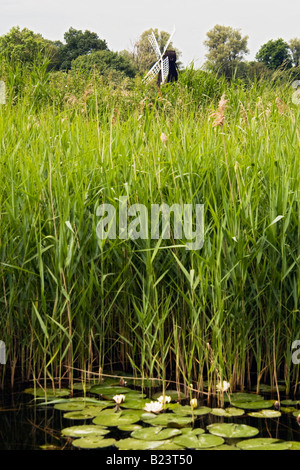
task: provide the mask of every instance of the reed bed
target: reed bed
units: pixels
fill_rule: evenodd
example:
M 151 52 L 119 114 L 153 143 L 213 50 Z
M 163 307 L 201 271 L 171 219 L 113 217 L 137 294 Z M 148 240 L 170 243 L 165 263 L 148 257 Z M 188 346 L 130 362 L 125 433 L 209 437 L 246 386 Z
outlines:
M 46 63 L 29 68 L 3 63 L 1 73 L 7 87 L 7 104 L 0 107 L 1 166 L 0 217 L 0 333 L 7 350 L 7 364 L 0 369 L 2 380 L 56 378 L 72 381 L 80 376 L 88 377 L 94 372 L 121 369 L 143 379 L 152 378 L 184 384 L 184 390 L 213 391 L 220 380 L 230 381 L 233 390 L 270 382 L 274 387 L 283 380 L 287 391 L 296 390 L 299 379 L 299 368 L 291 362 L 293 340 L 300 339 L 299 306 L 299 271 L 300 239 L 299 218 L 300 164 L 299 107 L 292 103 L 290 84 L 276 81 L 247 83 L 237 80 L 230 82 L 191 68 L 182 73 L 178 83 L 163 87 L 159 93 L 155 86 L 145 87 L 139 79 L 115 84 L 98 77 L 95 70 L 91 75 L 50 73 Z M 179 240 L 99 240 L 96 233 L 98 206 L 104 202 L 117 206 L 120 196 L 128 196 L 129 204 L 204 204 L 204 244 L 200 250 L 185 250 Z

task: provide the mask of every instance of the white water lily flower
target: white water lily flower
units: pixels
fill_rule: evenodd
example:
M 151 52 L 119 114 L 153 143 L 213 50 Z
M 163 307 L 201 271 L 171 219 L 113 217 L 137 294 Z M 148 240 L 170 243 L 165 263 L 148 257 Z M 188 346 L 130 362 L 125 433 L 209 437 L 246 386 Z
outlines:
M 119 394 L 121 395 L 115 395 L 113 398 L 114 401 L 118 404 L 120 404 L 124 402 L 125 400 L 125 395 Z
M 145 411 L 150 412 L 157 414 L 163 409 L 163 405 L 161 402 L 157 401 L 155 402 L 151 401 L 150 403 L 146 403 L 145 407 L 144 408 Z
M 191 408 L 196 408 L 198 404 L 197 400 L 198 399 L 194 398 L 190 400 L 190 404 Z
M 158 402 L 163 403 L 161 404 L 166 404 L 171 402 L 171 397 L 169 396 L 161 396 L 158 398 Z
M 226 381 L 222 381 L 224 382 L 219 382 L 219 384 L 217 384 L 216 389 L 219 392 L 224 392 L 228 391 L 230 387 L 230 383 Z

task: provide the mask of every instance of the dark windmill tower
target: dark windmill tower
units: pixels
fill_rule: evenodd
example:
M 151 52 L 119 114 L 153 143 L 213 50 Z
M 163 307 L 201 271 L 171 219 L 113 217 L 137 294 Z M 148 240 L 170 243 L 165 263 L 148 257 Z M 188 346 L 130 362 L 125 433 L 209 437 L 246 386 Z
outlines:
M 154 33 L 148 36 L 149 41 L 157 57 L 157 61 L 149 71 L 144 78 L 144 82 L 148 83 L 154 79 L 158 73 L 157 83 L 159 87 L 167 82 L 172 82 L 178 80 L 178 73 L 176 61 L 176 52 L 172 50 L 168 50 L 169 45 L 176 30 L 174 29 L 168 40 L 163 52 L 161 53 L 155 37 Z

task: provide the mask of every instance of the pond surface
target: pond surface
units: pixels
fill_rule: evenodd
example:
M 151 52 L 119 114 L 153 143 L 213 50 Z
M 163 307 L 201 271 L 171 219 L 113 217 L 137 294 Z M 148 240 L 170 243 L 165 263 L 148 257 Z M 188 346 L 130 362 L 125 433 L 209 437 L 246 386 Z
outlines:
M 75 451 L 86 448 L 112 449 L 116 452 L 120 449 L 148 449 L 147 444 L 152 449 L 192 449 L 196 447 L 217 450 L 233 448 L 239 450 L 250 444 L 265 445 L 281 445 L 285 449 L 300 449 L 300 427 L 296 416 L 300 413 L 300 401 L 292 397 L 293 402 L 284 402 L 289 398 L 281 393 L 281 405 L 279 409 L 276 403 L 277 397 L 260 391 L 261 398 L 253 393 L 244 395 L 234 394 L 230 395 L 231 403 L 225 402 L 224 406 L 233 415 L 218 416 L 222 407 L 216 403 L 198 400 L 197 407 L 192 410 L 188 401 L 182 401 L 178 404 L 178 397 L 171 395 L 171 402 L 164 405 L 164 409 L 157 414 L 145 411 L 145 404 L 154 401 L 158 403 L 160 392 L 148 398 L 141 395 L 141 390 L 123 388 L 118 384 L 107 383 L 91 389 L 85 396 L 86 401 L 82 402 L 84 395 L 81 389 L 74 391 L 73 396 L 48 396 L 46 405 L 44 395 L 34 397 L 32 390 L 24 394 L 25 385 L 14 392 L 0 391 L 0 450 L 23 450 L 62 449 Z M 117 410 L 113 396 L 124 391 L 125 400 Z M 97 434 L 87 436 L 93 426 L 92 431 L 99 431 L 99 441 L 91 438 Z M 82 436 L 75 427 L 88 425 Z M 261 437 L 269 440 L 261 441 Z

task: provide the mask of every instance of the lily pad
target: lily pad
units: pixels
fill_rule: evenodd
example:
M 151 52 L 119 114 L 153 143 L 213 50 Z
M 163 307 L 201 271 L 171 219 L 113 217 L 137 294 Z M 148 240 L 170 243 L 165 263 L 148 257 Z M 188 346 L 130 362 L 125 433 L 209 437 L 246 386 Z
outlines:
M 300 401 L 299 400 L 295 400 L 287 399 L 288 400 L 283 400 L 279 403 L 282 405 L 287 406 L 295 406 L 299 404 L 300 404 Z
M 248 413 L 249 416 L 257 418 L 276 418 L 281 416 L 281 412 L 276 410 L 263 410 L 256 412 L 252 412 Z
M 130 438 L 126 438 L 121 440 L 117 441 L 115 445 L 117 446 L 119 450 L 150 450 L 157 449 L 157 448 L 165 443 L 164 441 L 147 441 L 139 439 Z
M 201 428 L 193 428 L 195 429 L 187 428 L 182 428 L 181 430 L 182 434 L 192 434 L 197 436 L 198 435 L 205 433 L 205 430 Z
M 298 416 L 300 416 L 300 410 L 297 410 L 293 412 L 293 417 L 294 415 L 297 419 Z
M 116 440 L 112 438 L 105 438 L 102 436 L 91 435 L 89 436 L 84 437 L 77 439 L 75 439 L 72 443 L 73 446 L 78 447 L 85 449 L 105 448 L 116 444 Z
M 228 401 L 236 403 L 243 402 L 251 402 L 264 400 L 264 397 L 260 395 L 254 393 L 240 392 L 236 392 L 238 393 L 233 393 L 229 395 L 230 396 L 224 395 L 224 402 L 228 402 Z
M 288 441 L 282 441 L 275 438 L 257 438 L 253 439 L 249 439 L 241 441 L 236 444 L 238 448 L 245 450 L 286 450 L 290 448 L 291 446 Z
M 141 411 L 125 411 L 115 412 L 111 410 L 104 410 L 94 418 L 93 423 L 102 425 L 107 426 L 118 426 L 132 424 L 138 422 L 141 418 Z
M 226 423 L 215 423 L 206 427 L 211 434 L 227 438 L 243 438 L 252 437 L 258 434 L 260 432 L 257 428 L 249 426 L 244 424 Z
M 174 438 L 173 442 L 176 444 L 186 448 L 197 449 L 209 448 L 216 447 L 224 443 L 224 439 L 221 437 L 215 436 L 208 434 L 202 434 L 198 435 L 198 436 L 191 432 L 192 433 L 186 433 L 181 436 Z
M 205 415 L 211 412 L 211 408 L 204 406 L 197 408 L 195 408 L 192 410 L 191 406 L 187 405 L 183 406 L 179 404 L 172 409 L 176 415 L 191 415 L 198 416 Z
M 121 405 L 122 408 L 136 409 L 143 410 L 144 406 L 145 408 L 146 403 L 150 403 L 148 399 L 133 399 L 127 400 L 127 395 L 126 398 L 124 402 Z
M 76 383 L 74 384 L 73 385 L 73 390 L 80 391 L 89 391 L 90 389 L 93 385 L 94 384 L 82 383 Z
M 135 431 L 141 429 L 142 427 L 141 425 L 135 424 L 134 423 L 132 424 L 122 425 L 118 426 L 118 429 L 122 431 L 129 432 Z
M 170 426 L 178 428 L 184 427 L 189 425 L 193 420 L 191 416 L 180 415 L 176 415 L 173 413 L 166 413 L 159 415 L 149 421 L 151 425 L 156 426 L 156 425 L 163 426 Z M 149 418 L 146 419 L 145 415 L 142 415 L 142 419 L 146 421 L 147 423 L 148 419 Z
M 181 431 L 179 429 L 173 428 L 164 428 L 161 426 L 153 426 L 149 427 L 146 427 L 136 431 L 133 431 L 131 434 L 132 438 L 136 439 L 140 439 L 150 441 L 163 440 L 172 438 L 176 436 L 181 435 Z
M 104 383 L 104 384 L 95 385 L 91 387 L 90 392 L 90 393 L 103 395 L 106 396 L 111 396 L 121 394 L 125 394 L 133 391 L 129 388 L 121 386 L 113 386 Z
M 78 420 L 92 419 L 96 416 L 101 412 L 102 408 L 94 407 L 87 407 L 80 411 L 70 411 L 64 414 L 63 417 L 67 419 Z
M 163 444 L 157 447 L 156 450 L 169 450 L 167 451 L 174 450 L 181 450 L 185 449 L 181 446 L 175 444 L 173 440 L 165 440 Z
M 58 389 L 48 388 L 44 389 L 40 388 L 33 389 L 35 388 L 28 388 L 24 390 L 24 393 L 34 395 L 35 397 L 44 398 L 49 398 L 62 397 L 69 396 L 71 392 L 70 390 L 66 389 Z
M 257 410 L 270 408 L 274 405 L 274 401 L 270 400 L 260 400 L 260 401 L 240 402 L 232 402 L 232 404 L 234 407 L 252 410 Z
M 219 408 L 215 408 L 211 410 L 211 414 L 218 416 L 230 418 L 237 416 L 242 416 L 244 413 L 244 411 L 245 410 L 232 407 L 229 407 L 225 409 Z
M 300 442 L 298 441 L 288 441 L 289 446 L 290 445 L 289 449 L 292 450 L 300 450 Z
M 73 426 L 65 428 L 61 431 L 62 435 L 72 437 L 74 438 L 79 437 L 83 437 L 89 435 L 96 435 L 101 436 L 105 435 L 111 431 L 107 430 L 104 426 L 90 425 L 80 425 L 78 426 Z
M 259 387 L 259 391 L 262 392 L 268 392 L 277 391 L 277 389 L 276 385 L 273 386 L 265 384 L 260 384 Z M 278 391 L 285 391 L 286 389 L 285 385 L 278 385 Z

